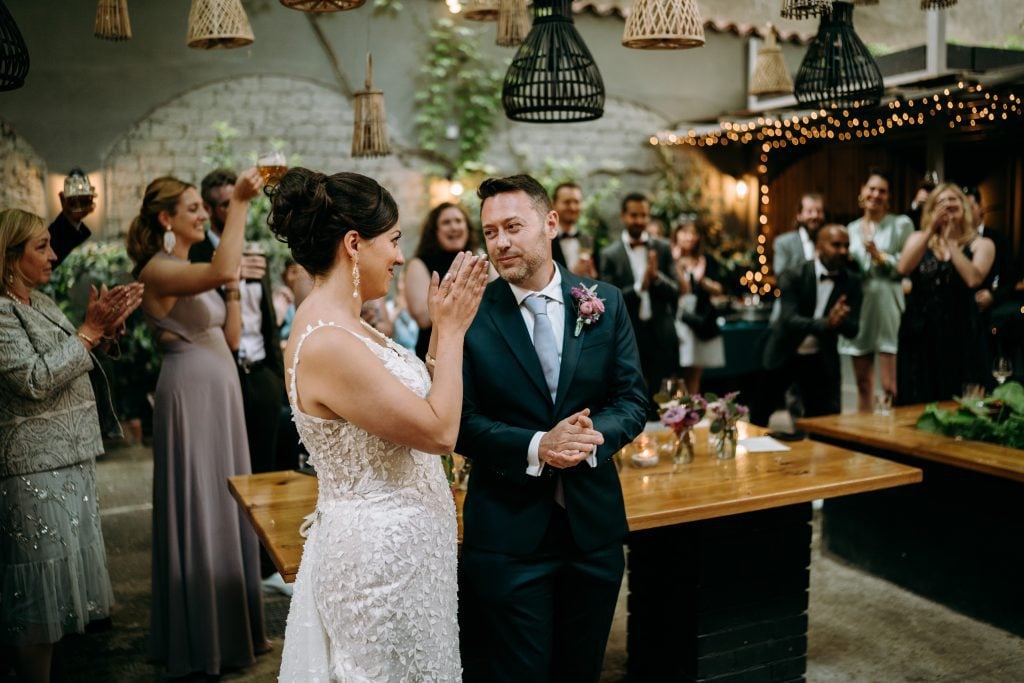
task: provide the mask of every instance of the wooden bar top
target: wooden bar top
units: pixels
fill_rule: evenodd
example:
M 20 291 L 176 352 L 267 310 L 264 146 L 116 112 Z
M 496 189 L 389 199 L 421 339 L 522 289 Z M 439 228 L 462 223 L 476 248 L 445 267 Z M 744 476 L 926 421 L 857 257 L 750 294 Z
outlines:
M 845 414 L 802 419 L 797 421 L 797 427 L 814 435 L 837 442 L 849 448 L 867 447 L 925 459 L 1013 480 L 1024 482 L 1024 450 L 984 442 L 967 440 L 921 431 L 916 428 L 917 420 L 926 408 L 925 404 L 896 407 L 888 417 L 869 413 Z M 944 408 L 955 408 L 954 401 L 940 404 Z
M 706 429 L 698 428 L 695 433 L 696 454 L 692 463 L 676 465 L 663 456 L 656 467 L 636 468 L 628 462 L 635 449 L 653 445 L 660 436 L 647 432 L 617 455 L 629 528 L 635 531 L 807 502 L 814 500 L 882 489 L 921 481 L 921 470 L 811 440 L 788 443 L 791 451 L 749 454 L 741 445 L 734 460 L 717 460 L 709 447 Z M 245 512 L 286 582 L 295 580 L 304 539 L 298 533 L 304 517 L 314 510 L 318 488 L 315 477 L 291 471 L 229 477 L 228 484 L 231 492 Z M 752 425 L 739 424 L 739 438 L 764 434 L 764 430 Z M 461 538 L 461 513 L 464 491 L 455 492 Z

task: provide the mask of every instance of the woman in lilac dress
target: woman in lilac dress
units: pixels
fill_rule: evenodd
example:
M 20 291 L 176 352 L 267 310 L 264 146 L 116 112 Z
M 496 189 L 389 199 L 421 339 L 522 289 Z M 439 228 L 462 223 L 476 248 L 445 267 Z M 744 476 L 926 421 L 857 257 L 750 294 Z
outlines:
M 254 168 L 240 175 L 234 188 L 221 241 L 210 263 L 189 263 L 188 247 L 204 239 L 207 213 L 195 187 L 174 178 L 158 178 L 148 185 L 141 209 L 128 234 L 128 250 L 135 264 L 134 275 L 147 286 L 142 308 L 154 329 L 163 356 L 154 405 L 153 576 L 151 620 L 151 656 L 166 665 L 168 675 L 181 676 L 198 672 L 213 676 L 254 663 L 254 655 L 270 649 L 264 633 L 257 537 L 228 492 L 226 477 L 251 472 L 239 382 L 232 354 L 240 339 L 241 320 L 238 278 L 247 208 L 262 183 Z

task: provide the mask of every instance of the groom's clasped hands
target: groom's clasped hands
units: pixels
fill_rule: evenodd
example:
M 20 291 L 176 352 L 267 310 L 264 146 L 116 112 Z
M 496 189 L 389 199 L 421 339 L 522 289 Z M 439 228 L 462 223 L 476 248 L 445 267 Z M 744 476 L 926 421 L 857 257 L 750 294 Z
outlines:
M 567 417 L 559 422 L 540 439 L 538 456 L 541 461 L 552 467 L 559 469 L 574 467 L 592 454 L 596 447 L 604 443 L 604 436 L 593 427 L 593 422 L 590 418 L 590 409 L 588 408 Z

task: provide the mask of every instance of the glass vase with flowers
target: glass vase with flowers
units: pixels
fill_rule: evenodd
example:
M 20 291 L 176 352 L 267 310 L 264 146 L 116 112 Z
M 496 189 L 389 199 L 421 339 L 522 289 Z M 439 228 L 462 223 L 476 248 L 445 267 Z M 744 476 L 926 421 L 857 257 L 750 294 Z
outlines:
M 737 434 L 736 422 L 749 416 L 749 407 L 739 404 L 736 400 L 740 392 L 729 392 L 720 398 L 714 394 L 706 394 L 707 408 L 711 418 L 710 430 L 716 455 L 720 459 L 732 459 L 736 456 Z
M 697 393 L 671 400 L 662 405 L 661 423 L 672 430 L 674 437 L 672 448 L 673 463 L 678 464 L 692 462 L 694 455 L 693 427 L 703 418 L 707 409 L 707 401 Z

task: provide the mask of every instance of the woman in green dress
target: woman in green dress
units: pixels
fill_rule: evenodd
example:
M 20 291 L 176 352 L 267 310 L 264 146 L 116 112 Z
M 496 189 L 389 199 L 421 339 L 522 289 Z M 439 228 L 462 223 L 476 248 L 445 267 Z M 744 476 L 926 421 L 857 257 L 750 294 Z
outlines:
M 905 242 L 914 229 L 913 222 L 907 216 L 888 213 L 890 184 L 888 177 L 880 171 L 872 170 L 860 191 L 859 202 L 865 214 L 848 225 L 851 258 L 863 276 L 863 298 L 858 336 L 853 339 L 839 338 L 839 353 L 851 356 L 857 387 L 859 412 L 872 411 L 875 369 L 874 360 L 877 353 L 882 390 L 890 398 L 896 395 L 896 360 L 900 321 L 905 306 L 902 279 L 896 267 Z

